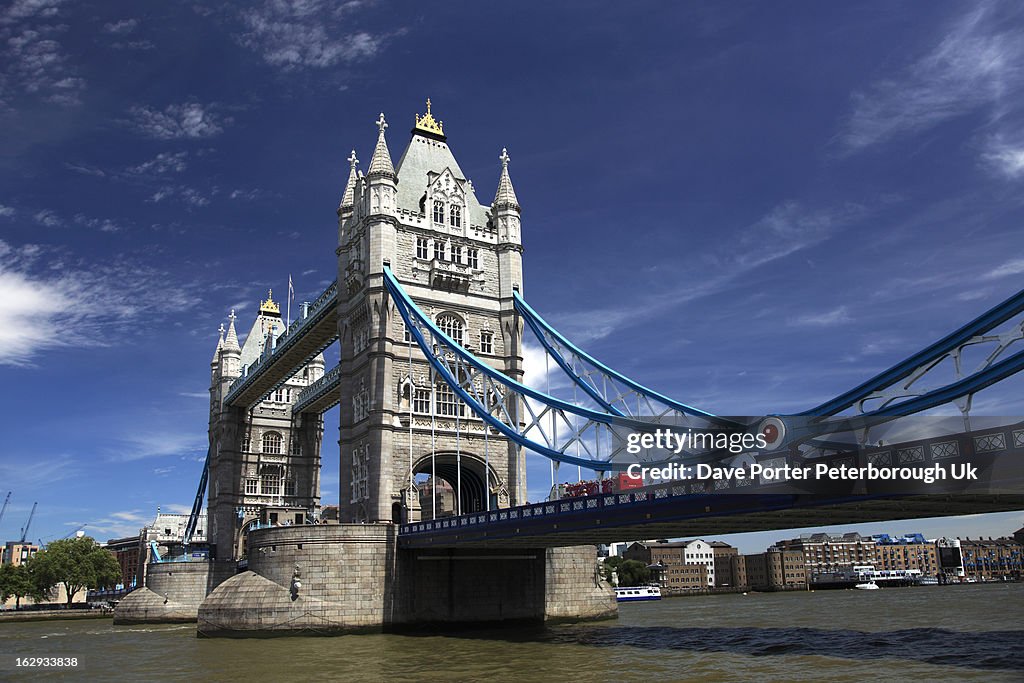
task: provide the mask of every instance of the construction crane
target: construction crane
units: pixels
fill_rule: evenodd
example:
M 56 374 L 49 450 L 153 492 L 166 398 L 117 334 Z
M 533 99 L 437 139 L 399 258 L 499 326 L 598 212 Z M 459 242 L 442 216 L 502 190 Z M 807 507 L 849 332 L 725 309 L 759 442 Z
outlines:
M 74 530 L 61 537 L 61 540 L 67 539 L 74 535 L 77 535 L 81 530 L 85 528 L 89 524 L 82 524 Z M 56 538 L 56 535 L 53 535 L 44 540 L 45 539 L 39 538 L 39 545 L 41 549 L 45 549 L 49 542 Z
M 7 495 L 3 504 L 2 508 L 0 508 L 0 520 L 1 522 L 6 511 L 12 492 L 8 491 Z
M 34 502 L 26 526 L 22 530 L 22 534 L 19 542 L 24 543 L 26 539 L 33 516 L 38 502 Z

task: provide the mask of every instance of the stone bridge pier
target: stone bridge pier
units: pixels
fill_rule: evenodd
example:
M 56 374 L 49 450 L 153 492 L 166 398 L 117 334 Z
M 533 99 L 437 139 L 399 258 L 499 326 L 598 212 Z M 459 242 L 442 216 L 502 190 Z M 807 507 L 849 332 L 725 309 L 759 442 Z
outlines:
M 613 589 L 601 578 L 593 546 L 547 549 L 407 549 L 398 548 L 396 525 L 382 523 L 279 527 L 252 532 L 249 570 L 225 581 L 206 598 L 198 609 L 198 635 L 235 637 L 389 631 L 433 625 L 448 626 L 586 620 L 616 617 L 617 611 Z

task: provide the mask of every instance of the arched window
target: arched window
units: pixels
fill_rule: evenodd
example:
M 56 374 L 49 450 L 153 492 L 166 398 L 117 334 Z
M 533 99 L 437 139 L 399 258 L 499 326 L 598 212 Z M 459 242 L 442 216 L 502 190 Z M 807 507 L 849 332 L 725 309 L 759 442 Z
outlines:
M 262 437 L 262 452 L 265 454 L 282 454 L 282 437 L 280 433 L 274 432 L 267 432 Z
M 453 204 L 450 208 L 450 225 L 453 227 L 461 227 L 461 207 Z
M 459 318 L 452 314 L 445 313 L 438 316 L 436 322 L 441 331 L 456 342 L 461 345 L 463 344 L 463 333 L 464 327 L 462 322 Z
M 433 222 L 443 224 L 444 222 L 444 205 L 442 201 L 435 200 L 433 203 Z

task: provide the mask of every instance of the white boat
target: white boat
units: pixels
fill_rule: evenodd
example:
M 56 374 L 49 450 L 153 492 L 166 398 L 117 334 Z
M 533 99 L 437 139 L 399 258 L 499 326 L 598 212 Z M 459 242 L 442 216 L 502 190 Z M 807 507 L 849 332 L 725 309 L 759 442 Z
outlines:
M 855 585 L 855 589 L 866 590 L 878 590 L 879 586 L 873 581 L 868 582 Z
M 662 598 L 659 586 L 638 586 L 634 587 L 615 587 L 616 598 L 618 602 L 631 601 L 642 601 L 659 600 Z
M 919 582 L 919 585 L 939 585 L 939 581 L 938 577 L 934 576 L 922 576 Z

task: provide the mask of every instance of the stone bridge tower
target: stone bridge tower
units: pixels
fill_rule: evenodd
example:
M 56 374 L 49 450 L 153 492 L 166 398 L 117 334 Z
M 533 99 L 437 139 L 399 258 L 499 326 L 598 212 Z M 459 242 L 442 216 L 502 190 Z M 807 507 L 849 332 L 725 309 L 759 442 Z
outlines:
M 427 498 L 422 508 L 413 477 L 424 474 L 436 476 L 431 485 L 449 484 L 451 498 L 447 515 L 525 503 L 524 456 L 516 446 L 492 430 L 485 439 L 483 423 L 447 387 L 432 380 L 429 365 L 407 334 L 385 288 L 382 269 L 387 262 L 408 293 L 439 327 L 484 361 L 516 380 L 523 379 L 522 329 L 513 307 L 513 291 L 522 288 L 520 209 L 508 173 L 508 155 L 503 151 L 496 197 L 490 206 L 481 205 L 448 145 L 441 121 L 433 119 L 429 99 L 425 116 L 416 116 L 408 145 L 395 168 L 385 138 L 386 123 L 382 113 L 378 121 L 378 138 L 365 176 L 358 170 L 354 151 L 350 159 L 350 174 L 339 209 L 338 285 L 339 293 L 338 324 L 341 343 L 340 478 L 340 521 L 411 521 L 432 516 L 435 499 Z
M 244 342 L 240 346 L 232 310 L 226 337 L 222 333 L 211 366 L 211 401 L 209 434 L 211 451 L 208 488 L 208 539 L 215 558 L 219 560 L 236 560 L 245 556 L 248 532 L 257 524 L 302 524 L 320 513 L 320 452 L 323 430 L 323 420 L 316 414 L 293 415 L 291 409 L 301 390 L 323 376 L 325 361 L 320 353 L 260 402 L 248 409 L 227 404 L 226 400 L 231 384 L 268 349 L 285 329 L 279 306 L 268 293 L 268 298 L 261 302 L 258 313 Z

